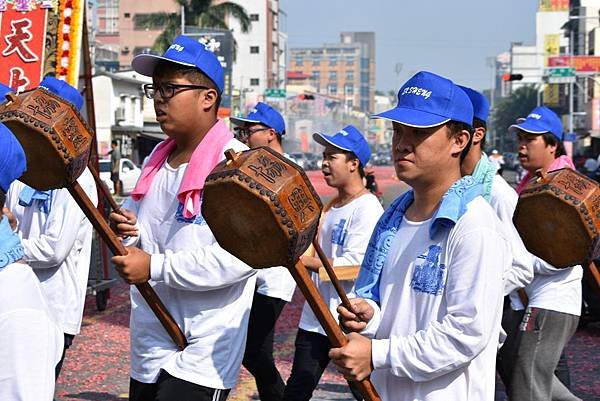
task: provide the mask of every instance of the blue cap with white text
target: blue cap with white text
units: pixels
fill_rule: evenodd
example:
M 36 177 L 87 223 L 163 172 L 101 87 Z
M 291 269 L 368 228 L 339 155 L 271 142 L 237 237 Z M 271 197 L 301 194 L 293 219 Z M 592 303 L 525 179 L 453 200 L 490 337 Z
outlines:
M 220 93 L 222 93 L 224 88 L 224 73 L 220 62 L 215 54 L 206 48 L 206 46 L 197 40 L 181 35 L 179 35 L 162 56 L 150 54 L 138 54 L 132 61 L 132 68 L 137 72 L 143 75 L 151 77 L 157 64 L 163 60 L 186 66 L 197 68 L 213 81 Z
M 353 153 L 359 160 L 363 168 L 368 162 L 371 156 L 371 152 L 368 143 L 360 131 L 352 125 L 348 125 L 336 134 L 332 135 L 328 135 L 321 133 L 314 133 L 313 138 L 316 142 L 324 146 L 331 145 L 339 149 Z
M 56 95 L 60 97 L 74 105 L 78 110 L 81 110 L 83 103 L 83 98 L 77 89 L 73 87 L 66 82 L 62 80 L 56 79 L 55 77 L 48 75 L 40 82 L 39 87 L 46 89 Z
M 466 93 L 450 80 L 438 75 L 425 71 L 421 71 L 408 80 L 398 92 L 398 105 L 394 108 L 373 116 L 373 118 L 382 118 L 405 125 L 418 128 L 425 128 L 434 127 L 450 121 L 459 121 L 471 126 L 473 118 L 473 107 Z
M 253 124 L 261 124 L 273 129 L 279 136 L 283 135 L 285 131 L 285 123 L 281 114 L 273 108 L 265 103 L 260 102 L 255 105 L 252 111 L 248 114 L 246 118 L 232 117 L 230 119 L 236 126 L 244 127 Z
M 472 89 L 464 86 L 458 85 L 468 96 L 473 106 L 474 112 L 474 117 L 486 122 L 489 115 L 489 109 L 490 107 L 489 102 L 485 96 L 479 92 Z
M 12 133 L 5 125 L 0 123 L 0 188 L 5 194 L 12 183 L 15 179 L 19 179 L 26 170 L 27 161 L 26 160 L 26 156 L 20 143 Z
M 560 118 L 550 109 L 544 106 L 540 106 L 533 109 L 526 118 L 520 122 L 509 127 L 509 132 L 514 132 L 520 130 L 533 134 L 543 134 L 550 131 L 559 141 L 563 141 L 563 127 Z

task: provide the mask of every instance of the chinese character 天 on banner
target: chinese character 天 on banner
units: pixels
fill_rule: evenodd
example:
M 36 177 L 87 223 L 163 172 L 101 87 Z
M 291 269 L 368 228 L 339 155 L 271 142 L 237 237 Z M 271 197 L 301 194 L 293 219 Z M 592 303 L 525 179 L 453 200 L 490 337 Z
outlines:
M 79 78 L 80 49 L 82 36 L 83 0 L 0 0 L 0 30 L 2 38 L 0 40 L 0 81 L 18 91 L 23 91 L 37 86 L 44 76 L 50 74 L 60 79 L 64 79 L 72 85 L 76 86 Z

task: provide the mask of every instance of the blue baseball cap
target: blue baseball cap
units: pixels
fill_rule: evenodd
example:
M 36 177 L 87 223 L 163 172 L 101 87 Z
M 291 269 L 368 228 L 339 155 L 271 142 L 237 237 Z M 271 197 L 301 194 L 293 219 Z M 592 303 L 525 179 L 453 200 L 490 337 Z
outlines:
M 514 132 L 520 130 L 533 134 L 543 134 L 550 131 L 559 141 L 563 141 L 563 127 L 560 118 L 550 109 L 544 106 L 540 106 L 533 109 L 526 118 L 516 124 L 511 125 L 509 128 L 509 132 Z
M 196 40 L 180 34 L 173 42 L 162 56 L 150 54 L 141 54 L 136 56 L 132 61 L 132 68 L 137 72 L 146 76 L 152 77 L 155 68 L 158 63 L 163 60 L 186 66 L 197 68 L 213 81 L 221 94 L 224 88 L 224 73 L 220 62 L 215 54 L 208 50 L 205 45 Z
M 0 83 L 0 103 L 2 103 L 6 101 L 6 94 L 13 92 L 15 91 L 10 87 L 4 84 Z
M 252 124 L 261 124 L 273 129 L 280 137 L 285 131 L 285 123 L 281 114 L 273 108 L 265 103 L 259 102 L 255 106 L 251 112 L 244 118 L 231 117 L 230 119 L 235 125 L 243 127 Z
M 331 145 L 339 149 L 353 153 L 359 160 L 363 167 L 367 164 L 371 156 L 371 152 L 368 143 L 360 131 L 355 126 L 349 125 L 344 128 L 332 136 L 321 133 L 314 133 L 313 138 L 316 142 L 324 146 Z
M 12 182 L 21 177 L 26 170 L 27 161 L 24 151 L 20 143 L 9 129 L 4 124 L 0 123 L 0 189 L 5 193 L 7 192 Z
M 410 78 L 401 88 L 398 93 L 398 103 L 395 108 L 373 116 L 373 118 L 381 118 L 418 128 L 426 128 L 438 126 L 452 120 L 462 122 L 471 126 L 473 118 L 473 107 L 466 93 L 451 81 L 433 73 L 422 71 Z
M 487 122 L 490 107 L 489 102 L 485 96 L 479 92 L 472 89 L 464 86 L 458 85 L 467 95 L 472 103 L 474 114 L 474 118 L 477 118 L 485 122 Z
M 81 110 L 83 103 L 83 98 L 77 89 L 73 87 L 66 82 L 62 80 L 56 79 L 55 77 L 48 75 L 40 82 L 39 86 L 45 89 L 67 101 L 74 105 L 78 110 Z

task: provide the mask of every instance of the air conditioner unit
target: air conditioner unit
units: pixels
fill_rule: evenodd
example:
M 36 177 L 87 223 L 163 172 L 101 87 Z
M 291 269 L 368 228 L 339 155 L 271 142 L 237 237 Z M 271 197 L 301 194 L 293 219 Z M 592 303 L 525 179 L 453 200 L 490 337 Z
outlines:
M 116 122 L 123 121 L 125 121 L 125 109 L 122 107 L 118 107 L 115 111 L 115 118 Z

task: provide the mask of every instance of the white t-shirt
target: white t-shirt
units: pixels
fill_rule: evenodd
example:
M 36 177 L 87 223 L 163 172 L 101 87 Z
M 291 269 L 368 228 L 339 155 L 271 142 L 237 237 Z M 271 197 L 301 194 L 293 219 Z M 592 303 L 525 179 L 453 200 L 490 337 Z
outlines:
M 228 389 L 234 386 L 238 377 L 245 346 L 249 314 L 255 286 L 255 271 L 219 246 L 202 215 L 187 221 L 182 214 L 183 206 L 176 198 L 188 163 L 174 169 L 165 163 L 156 174 L 146 195 L 138 202 L 128 199 L 123 207 L 132 211 L 137 215 L 140 233 L 139 240 L 140 248 L 151 254 L 151 278 L 150 283 L 185 335 L 189 345 L 180 352 L 135 287 L 131 286 L 131 378 L 146 383 L 155 383 L 162 368 L 174 377 L 211 388 Z M 241 142 L 232 139 L 219 153 L 231 148 L 238 151 L 247 149 Z
M 281 299 L 287 302 L 291 301 L 296 287 L 296 284 L 288 269 L 282 265 L 274 267 L 258 270 L 256 283 L 257 287 L 257 292 L 263 295 Z
M 333 259 L 333 266 L 360 265 L 364 257 L 368 243 L 374 228 L 383 211 L 381 204 L 373 194 L 369 193 L 359 197 L 339 208 L 331 207 L 324 216 L 319 231 L 319 244 L 327 257 Z M 331 282 L 321 282 L 318 273 L 312 272 L 311 276 L 324 301 L 334 316 L 337 316 L 337 307 L 341 304 L 341 300 Z M 309 305 L 305 301 L 299 325 L 301 329 L 326 335 L 324 331 Z M 346 280 L 340 282 L 346 293 L 350 293 L 354 285 L 353 281 Z
M 375 369 L 371 375 L 371 379 L 382 400 L 404 401 L 493 400 L 495 384 L 495 362 L 503 302 L 502 275 L 511 263 L 510 246 L 500 222 L 483 197 L 477 197 L 467 205 L 466 211 L 452 229 L 439 229 L 432 240 L 429 233 L 430 221 L 414 223 L 404 219 L 394 239 L 380 277 L 379 290 L 381 309 L 370 299 L 376 313 L 363 334 L 376 334 L 372 343 L 372 361 Z
M 525 289 L 529 299 L 528 306 L 579 316 L 581 313 L 582 291 L 581 281 L 583 274 L 583 268 L 579 265 L 562 269 L 556 268 L 538 257 L 532 255 L 534 270 L 534 277 L 532 281 Z M 524 307 L 517 295 L 514 293 L 511 294 L 511 308 L 514 310 L 523 310 Z
M 504 291 L 504 295 L 508 295 L 512 292 L 529 284 L 533 278 L 533 262 L 532 257 L 525 247 L 520 236 L 513 223 L 513 216 L 518 200 L 518 194 L 501 176 L 496 174 L 493 179 L 490 204 L 503 225 L 506 233 L 510 242 L 511 252 L 513 261 L 509 270 L 505 272 L 504 281 L 505 286 Z
M 49 214 L 40 209 L 40 201 L 34 200 L 31 206 L 25 207 L 19 205 L 19 197 L 25 184 L 15 180 L 11 185 L 7 194 L 6 206 L 18 219 L 18 230 L 25 253 L 25 260 L 33 269 L 39 279 L 50 310 L 55 320 L 65 333 L 75 335 L 80 331 L 88 279 L 90 262 L 93 230 L 92 226 L 67 189 L 53 190 Z M 95 183 L 91 172 L 86 168 L 77 181 L 95 206 L 99 203 Z
M 49 401 L 53 399 L 55 383 L 55 367 L 61 358 L 64 340 L 63 331 L 54 323 L 47 306 L 39 281 L 28 265 L 19 263 L 13 263 L 0 270 L 0 400 L 23 401 Z

